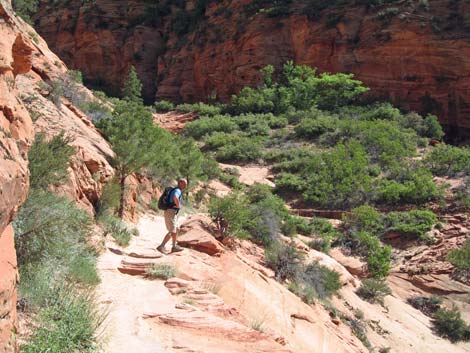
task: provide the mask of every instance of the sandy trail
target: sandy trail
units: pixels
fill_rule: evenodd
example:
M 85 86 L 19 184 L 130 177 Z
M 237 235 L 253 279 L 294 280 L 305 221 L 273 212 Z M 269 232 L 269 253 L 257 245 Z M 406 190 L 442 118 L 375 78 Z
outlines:
M 158 334 L 150 324 L 142 317 L 144 313 L 152 312 L 161 314 L 173 312 L 175 307 L 175 301 L 164 285 L 164 281 L 152 281 L 139 276 L 133 276 L 120 273 L 117 269 L 125 255 L 119 255 L 109 250 L 117 247 L 114 243 L 109 242 L 105 253 L 100 256 L 98 263 L 98 270 L 101 278 L 101 282 L 97 290 L 98 301 L 109 313 L 105 325 L 103 353 L 166 353 L 167 349 Z M 162 217 L 143 217 L 138 226 L 141 235 L 133 238 L 128 248 L 123 250 L 127 253 L 148 254 L 157 253 L 154 249 L 161 241 L 166 231 Z

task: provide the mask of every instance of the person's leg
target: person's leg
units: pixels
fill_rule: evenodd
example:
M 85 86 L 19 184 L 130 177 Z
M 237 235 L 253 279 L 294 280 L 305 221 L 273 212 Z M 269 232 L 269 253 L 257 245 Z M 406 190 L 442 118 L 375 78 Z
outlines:
M 171 211 L 172 210 L 165 210 L 164 214 L 164 218 L 166 229 L 167 227 L 168 232 L 163 239 L 162 243 L 157 247 L 157 251 L 164 252 L 164 248 L 167 242 L 172 238 L 173 222 L 173 216 L 174 216 Z
M 175 247 L 176 245 L 177 234 L 176 232 L 172 232 L 171 234 L 170 232 L 172 239 L 172 246 Z
M 159 247 L 164 247 L 168 241 L 169 241 L 172 236 L 172 233 L 168 232 L 165 236 L 162 242 Z
M 175 216 L 173 219 L 173 230 L 171 234 L 172 238 L 172 244 L 173 244 L 171 252 L 178 252 L 184 250 L 176 244 L 178 229 L 178 218 L 176 213 Z

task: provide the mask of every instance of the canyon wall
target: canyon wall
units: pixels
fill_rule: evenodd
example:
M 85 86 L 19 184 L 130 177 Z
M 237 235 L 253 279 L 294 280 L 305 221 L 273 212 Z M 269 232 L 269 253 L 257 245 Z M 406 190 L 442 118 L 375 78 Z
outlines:
M 10 2 L 0 1 L 0 353 L 11 353 L 16 351 L 16 285 L 18 278 L 13 229 L 11 223 L 18 208 L 25 199 L 29 188 L 29 174 L 27 166 L 27 153 L 34 134 L 33 126 L 30 116 L 22 104 L 17 98 L 18 93 L 15 81 L 18 75 L 28 72 L 31 68 L 31 57 L 32 49 L 28 39 L 17 31 L 15 18 L 11 14 Z
M 351 72 L 371 88 L 370 95 L 374 98 L 388 99 L 404 109 L 436 114 L 453 133 L 468 133 L 470 129 L 470 81 L 469 74 L 470 4 L 463 2 L 433 1 L 426 7 L 415 2 L 396 1 L 388 5 L 373 7 L 357 5 L 355 1 L 334 1 L 315 12 L 311 1 L 296 1 L 284 12 L 273 16 L 267 11 L 252 8 L 263 1 L 208 1 L 201 15 L 194 15 L 195 1 L 183 1 L 179 7 L 160 0 L 154 7 L 143 1 L 119 1 L 97 0 L 83 5 L 81 1 L 53 2 L 43 1 L 35 17 L 35 26 L 52 48 L 69 66 L 83 71 L 85 78 L 94 86 L 103 88 L 111 94 L 118 94 L 130 65 L 135 65 L 144 85 L 144 96 L 149 102 L 155 99 L 169 99 L 175 101 L 197 101 L 216 96 L 226 101 L 245 85 L 256 85 L 260 78 L 257 70 L 270 63 L 279 69 L 285 61 L 291 59 L 298 63 L 317 67 L 320 71 Z M 271 1 L 263 6 L 269 10 Z

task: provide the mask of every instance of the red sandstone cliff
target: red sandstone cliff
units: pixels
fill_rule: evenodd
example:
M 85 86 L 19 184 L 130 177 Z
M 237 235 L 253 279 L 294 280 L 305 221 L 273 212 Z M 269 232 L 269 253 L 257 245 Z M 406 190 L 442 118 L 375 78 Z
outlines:
M 155 11 L 142 1 L 120 1 L 98 0 L 93 4 L 70 0 L 67 4 L 43 2 L 35 19 L 35 26 L 52 48 L 70 66 L 82 70 L 91 83 L 104 87 L 111 93 L 117 94 L 130 64 L 135 65 L 144 84 L 144 93 L 147 99 L 162 98 L 187 101 L 204 100 L 214 94 L 226 100 L 244 85 L 255 85 L 259 80 L 257 70 L 268 63 L 280 67 L 288 58 L 300 63 L 318 67 L 321 71 L 352 72 L 369 86 L 373 96 L 390 99 L 403 108 L 437 114 L 444 124 L 461 130 L 470 128 L 470 80 L 468 73 L 470 68 L 467 24 L 470 4 L 463 2 L 431 1 L 427 9 L 414 2 L 399 1 L 385 6 L 368 8 L 364 6 L 331 6 L 322 12 L 310 14 L 310 20 L 305 14 L 310 5 L 308 1 L 297 1 L 291 6 L 289 15 L 271 18 L 261 11 L 256 14 L 247 13 L 245 5 L 255 3 L 251 0 L 210 2 L 202 16 L 195 20 L 187 19 L 181 22 L 189 26 L 189 33 L 178 37 L 175 33 L 175 18 L 182 10 L 172 6 L 170 14 Z M 195 1 L 186 1 L 186 14 L 193 8 Z
M 15 81 L 18 75 L 28 72 L 31 68 L 31 55 L 32 49 L 28 38 L 18 32 L 16 20 L 12 17 L 9 3 L 1 0 L 0 5 L 0 353 L 10 353 L 16 351 L 16 290 L 17 274 L 16 255 L 14 245 L 13 229 L 11 223 L 18 208 L 26 197 L 29 186 L 29 173 L 27 167 L 27 153 L 34 134 L 31 118 L 22 104 L 17 98 L 18 92 Z

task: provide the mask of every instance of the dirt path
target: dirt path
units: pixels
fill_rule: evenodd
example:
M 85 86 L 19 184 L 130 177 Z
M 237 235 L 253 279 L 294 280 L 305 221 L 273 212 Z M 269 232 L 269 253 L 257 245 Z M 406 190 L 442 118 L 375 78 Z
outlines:
M 127 258 L 139 260 L 132 256 L 125 256 L 132 253 L 156 258 L 161 256 L 153 249 L 161 240 L 166 232 L 162 217 L 144 217 L 139 223 L 140 236 L 133 238 L 129 247 L 123 250 L 125 254 L 117 254 L 111 250 L 119 248 L 113 243 L 108 241 L 106 252 L 99 258 L 98 269 L 101 279 L 101 283 L 97 289 L 98 300 L 109 313 L 105 326 L 103 353 L 162 353 L 167 352 L 162 341 L 150 324 L 143 319 L 143 315 L 150 312 L 162 314 L 173 312 L 175 307 L 175 301 L 164 285 L 164 281 L 152 281 L 139 276 L 132 276 L 119 272 L 118 268 L 122 260 Z M 152 261 L 152 259 L 142 259 L 142 261 Z

